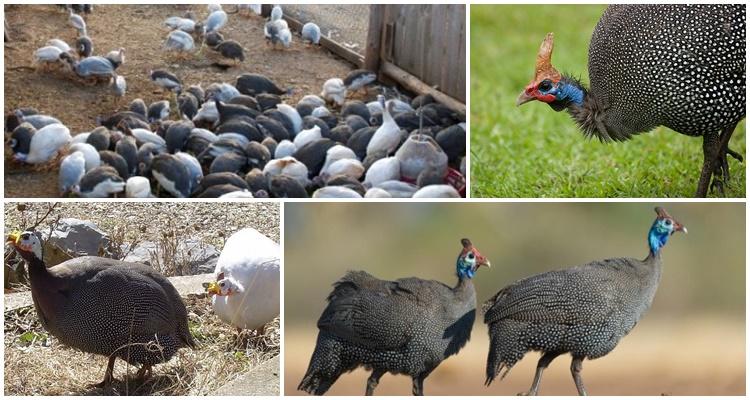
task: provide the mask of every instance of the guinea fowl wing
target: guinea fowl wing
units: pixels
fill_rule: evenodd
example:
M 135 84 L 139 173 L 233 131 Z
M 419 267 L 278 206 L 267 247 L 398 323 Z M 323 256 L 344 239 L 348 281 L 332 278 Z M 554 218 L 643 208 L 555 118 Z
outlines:
M 414 278 L 395 281 L 380 280 L 362 271 L 348 273 L 334 285 L 334 289 L 328 298 L 329 303 L 318 321 L 319 330 L 329 332 L 344 339 L 368 348 L 380 350 L 398 349 L 408 344 L 412 338 L 411 334 L 414 330 L 409 328 L 420 321 L 415 314 L 418 309 L 421 315 L 424 307 L 431 308 L 428 304 L 419 301 L 416 291 L 423 287 L 426 282 L 418 284 Z
M 616 295 L 622 288 L 617 288 L 618 280 L 612 270 L 600 265 L 585 265 L 564 270 L 552 271 L 523 279 L 501 290 L 484 304 L 485 323 L 490 324 L 507 318 L 517 321 L 574 325 L 607 318 L 612 311 L 618 307 L 619 301 Z

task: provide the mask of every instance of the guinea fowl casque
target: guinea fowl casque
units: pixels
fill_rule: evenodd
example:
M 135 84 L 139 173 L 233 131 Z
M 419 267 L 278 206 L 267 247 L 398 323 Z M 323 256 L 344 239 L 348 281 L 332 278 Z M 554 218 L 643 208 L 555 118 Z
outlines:
M 558 356 L 570 352 L 572 356 L 571 372 L 579 395 L 586 395 L 581 375 L 583 360 L 603 357 L 613 350 L 621 338 L 628 334 L 651 305 L 659 283 L 662 268 L 661 251 L 671 234 L 679 231 L 687 233 L 687 229 L 673 218 L 662 207 L 656 207 L 657 217 L 648 234 L 649 255 L 643 260 L 628 258 L 608 259 L 566 269 L 547 272 L 520 280 L 506 287 L 485 303 L 485 323 L 489 326 L 490 346 L 486 368 L 487 386 L 500 374 L 501 380 L 528 351 L 539 351 L 543 354 L 538 363 L 532 386 L 526 394 L 537 395 L 543 371 Z
M 223 248 L 215 269 L 216 281 L 209 284 L 207 290 L 213 297 L 212 302 L 215 313 L 224 321 L 240 329 L 255 330 L 258 336 L 262 336 L 266 325 L 279 316 L 280 304 L 280 249 L 277 243 L 252 228 L 245 228 L 231 235 Z
M 62 343 L 85 352 L 108 356 L 109 360 L 104 379 L 98 386 L 103 387 L 110 385 L 113 378 L 114 363 L 118 357 L 132 365 L 140 365 L 138 379 L 144 378 L 153 365 L 167 361 L 182 347 L 196 347 L 188 327 L 187 311 L 177 291 L 165 277 L 153 270 L 140 264 L 98 257 L 78 257 L 49 268 L 44 264 L 41 243 L 35 232 L 14 232 L 6 239 L 27 262 L 33 302 L 42 326 Z
M 586 88 L 575 78 L 558 72 L 552 65 L 553 35 L 549 33 L 541 45 L 537 58 L 534 78 L 518 97 L 517 105 L 536 100 L 547 103 L 556 111 L 566 110 L 587 137 L 596 137 L 603 141 L 625 141 L 640 133 L 647 132 L 662 125 L 688 136 L 702 136 L 704 161 L 696 193 L 696 197 L 706 197 L 710 184 L 721 191 L 729 178 L 728 154 L 742 161 L 741 155 L 729 149 L 728 145 L 736 125 L 744 118 L 746 105 L 745 83 L 746 63 L 746 13 L 744 5 L 660 5 L 630 4 L 608 6 L 596 27 L 590 40 L 588 64 L 590 87 Z
M 314 395 L 323 395 L 342 374 L 361 366 L 373 371 L 367 382 L 366 395 L 372 395 L 382 376 L 387 372 L 408 375 L 413 379 L 413 395 L 423 395 L 423 382 L 444 359 L 459 352 L 469 339 L 476 313 L 476 295 L 472 279 L 480 265 L 490 266 L 490 262 L 474 247 L 469 239 L 461 239 L 462 249 L 456 261 L 457 284 L 453 288 L 438 281 L 408 278 L 391 281 L 380 280 L 363 271 L 350 271 L 334 285 L 334 289 L 328 297 L 328 304 L 318 321 L 319 335 L 308 369 L 298 388 Z

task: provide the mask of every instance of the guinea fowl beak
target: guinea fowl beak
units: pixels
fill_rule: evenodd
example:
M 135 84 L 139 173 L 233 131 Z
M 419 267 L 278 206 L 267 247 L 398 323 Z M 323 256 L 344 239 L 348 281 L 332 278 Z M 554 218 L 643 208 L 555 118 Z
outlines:
M 10 233 L 6 240 L 6 243 L 11 243 L 15 245 L 17 242 L 20 236 L 20 232 L 16 231 L 14 231 Z
M 676 221 L 674 221 L 674 225 L 675 225 L 673 233 L 678 231 L 682 232 L 686 234 L 688 233 L 688 231 L 686 227 L 680 223 Z
M 220 290 L 217 282 L 212 282 L 210 283 L 209 283 L 206 289 L 206 292 L 210 295 L 216 295 L 220 294 Z
M 528 87 L 523 91 L 520 94 L 517 99 L 516 104 L 517 107 L 534 100 L 536 99 L 535 97 L 529 94 L 533 88 L 532 88 L 530 84 L 530 87 Z

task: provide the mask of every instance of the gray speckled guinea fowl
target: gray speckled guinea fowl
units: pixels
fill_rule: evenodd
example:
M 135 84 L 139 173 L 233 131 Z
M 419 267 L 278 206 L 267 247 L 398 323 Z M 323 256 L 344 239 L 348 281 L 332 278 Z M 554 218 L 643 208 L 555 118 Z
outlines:
M 649 254 L 644 260 L 629 258 L 608 259 L 566 269 L 548 272 L 520 280 L 506 287 L 485 303 L 485 322 L 488 326 L 491 340 L 486 369 L 487 386 L 501 373 L 501 380 L 528 351 L 542 351 L 532 386 L 527 394 L 536 396 L 544 369 L 558 356 L 570 352 L 572 356 L 571 372 L 580 395 L 586 394 L 580 374 L 584 358 L 594 359 L 604 356 L 613 350 L 621 338 L 628 334 L 651 305 L 661 276 L 661 250 L 670 235 L 678 231 L 687 232 L 686 228 L 670 216 L 663 208 L 656 207 L 657 217 L 648 234 Z
M 559 73 L 552 65 L 553 36 L 548 34 L 541 46 L 537 59 L 534 78 L 517 99 L 518 105 L 534 100 L 546 102 L 556 111 L 567 110 L 587 137 L 596 137 L 603 141 L 624 141 L 662 125 L 686 135 L 703 137 L 704 161 L 696 196 L 705 198 L 712 177 L 719 190 L 728 179 L 728 154 L 742 161 L 741 156 L 727 147 L 735 126 L 745 117 L 746 93 L 746 10 L 745 5 L 662 5 L 630 4 L 609 6 L 596 26 L 590 42 L 588 63 L 590 87 L 586 88 L 575 78 Z
M 151 369 L 154 364 L 168 361 L 181 347 L 196 347 L 188 328 L 187 311 L 177 291 L 166 278 L 157 272 L 143 265 L 98 257 L 79 257 L 49 268 L 43 263 L 41 242 L 34 232 L 12 233 L 8 238 L 17 251 L 27 261 L 33 301 L 40 320 L 46 330 L 64 344 L 83 351 L 108 356 L 109 360 L 104 379 L 98 386 L 103 387 L 111 383 L 115 359 L 120 358 L 133 365 L 140 365 L 137 378 L 142 379 Z
M 380 280 L 363 271 L 349 272 L 334 285 L 334 289 L 327 299 L 329 303 L 318 321 L 319 335 L 308 369 L 298 388 L 312 394 L 323 395 L 340 375 L 361 366 L 373 371 L 367 382 L 366 395 L 372 395 L 381 377 L 387 372 L 412 376 L 414 395 L 423 395 L 423 380 L 446 358 L 457 353 L 469 339 L 475 317 L 476 301 L 475 290 L 471 279 L 480 265 L 491 265 L 467 239 L 462 239 L 463 248 L 456 262 L 458 281 L 454 288 L 437 281 L 408 278 L 391 281 Z

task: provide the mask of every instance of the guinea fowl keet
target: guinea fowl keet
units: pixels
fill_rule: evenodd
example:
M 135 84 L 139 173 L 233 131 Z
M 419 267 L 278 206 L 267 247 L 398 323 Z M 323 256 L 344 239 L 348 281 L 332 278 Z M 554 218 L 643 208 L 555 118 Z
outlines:
M 109 386 L 113 378 L 113 368 L 117 357 L 139 367 L 138 378 L 143 378 L 153 365 L 168 361 L 181 347 L 196 347 L 188 327 L 187 311 L 178 293 L 168 280 L 157 272 L 143 265 L 99 257 L 78 257 L 49 268 L 43 262 L 41 242 L 34 232 L 13 232 L 7 239 L 27 263 L 32 296 L 37 314 L 43 327 L 65 345 L 90 353 L 108 356 L 109 360 L 103 381 L 98 386 Z
M 728 154 L 742 161 L 740 154 L 729 149 L 728 144 L 736 126 L 745 117 L 746 99 L 746 12 L 744 4 L 723 4 L 679 5 L 629 4 L 608 6 L 597 25 L 590 40 L 588 64 L 590 87 L 586 88 L 575 78 L 558 72 L 552 65 L 553 36 L 550 32 L 544 40 L 537 56 L 535 76 L 518 98 L 517 106 L 535 100 L 549 104 L 555 111 L 567 110 L 586 137 L 596 137 L 602 141 L 625 141 L 662 125 L 689 136 L 702 136 L 704 161 L 696 193 L 696 197 L 706 197 L 711 182 L 721 190 L 729 178 Z
M 317 342 L 307 371 L 298 388 L 312 394 L 322 395 L 333 385 L 340 375 L 361 366 L 372 371 L 367 383 L 365 394 L 372 395 L 382 376 L 387 372 L 407 375 L 412 378 L 414 395 L 423 395 L 423 382 L 443 360 L 457 353 L 469 340 L 476 313 L 476 295 L 472 279 L 480 266 L 490 266 L 490 262 L 474 247 L 469 239 L 461 239 L 462 249 L 456 261 L 457 282 L 454 288 L 437 281 L 409 278 L 392 281 L 380 280 L 363 271 L 351 271 L 334 284 L 334 289 L 328 297 L 328 304 L 317 323 L 319 330 Z
M 648 233 L 649 255 L 643 260 L 628 258 L 608 259 L 566 269 L 547 272 L 517 281 L 501 290 L 484 304 L 485 322 L 489 328 L 491 342 L 486 366 L 487 386 L 500 374 L 501 380 L 528 351 L 542 352 L 531 389 L 525 394 L 537 395 L 543 371 L 558 356 L 569 352 L 572 356 L 571 372 L 579 395 L 587 394 L 580 375 L 583 360 L 603 357 L 613 350 L 621 339 L 634 327 L 651 305 L 658 286 L 662 271 L 661 250 L 674 232 L 687 232 L 686 228 L 669 215 L 662 207 L 656 207 L 657 216 Z

